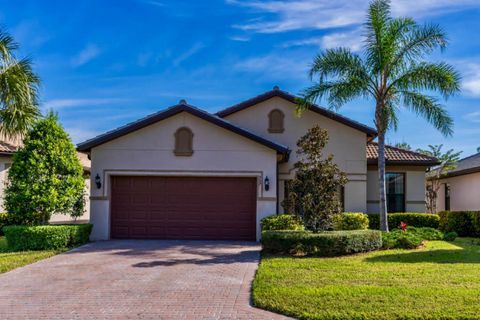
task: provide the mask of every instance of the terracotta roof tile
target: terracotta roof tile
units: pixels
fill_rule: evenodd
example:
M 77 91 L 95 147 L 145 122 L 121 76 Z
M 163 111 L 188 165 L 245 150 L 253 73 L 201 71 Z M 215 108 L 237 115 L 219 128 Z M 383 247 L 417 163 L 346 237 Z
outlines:
M 12 153 L 12 154 L 17 151 L 18 147 L 4 141 L 1 141 L 0 139 L 0 153 Z
M 423 165 L 432 166 L 438 164 L 438 159 L 431 157 L 415 152 L 411 151 L 390 146 L 387 145 L 385 149 L 386 163 L 391 164 L 419 165 Z M 378 157 L 378 143 L 371 142 L 367 144 L 366 154 L 367 152 L 367 160 L 369 164 L 376 164 Z

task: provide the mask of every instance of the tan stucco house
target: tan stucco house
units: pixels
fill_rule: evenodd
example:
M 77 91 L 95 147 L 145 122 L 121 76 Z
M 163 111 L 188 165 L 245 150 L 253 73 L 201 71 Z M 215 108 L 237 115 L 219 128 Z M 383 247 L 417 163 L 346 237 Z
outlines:
M 437 211 L 451 210 L 452 211 L 459 211 L 480 210 L 480 153 L 478 153 L 460 160 L 455 168 L 444 175 L 440 180 L 440 188 L 437 197 Z
M 344 211 L 377 213 L 378 203 L 376 184 L 376 144 L 371 141 L 377 136 L 374 129 L 318 106 L 314 106 L 299 117 L 295 113 L 296 97 L 276 87 L 270 91 L 213 114 L 190 105 L 186 101 L 77 145 L 78 150 L 89 154 L 91 161 L 91 221 L 94 225 L 91 239 L 130 238 L 196 239 L 227 239 L 258 240 L 260 236 L 259 222 L 263 217 L 284 212 L 281 204 L 288 192 L 288 181 L 294 177 L 293 165 L 297 161 L 296 142 L 308 129 L 317 124 L 328 130 L 330 140 L 324 153 L 334 155 L 335 161 L 347 175 L 349 181 L 342 192 Z M 387 152 L 388 190 L 390 211 L 425 211 L 425 170 L 436 163 L 436 159 L 388 146 Z

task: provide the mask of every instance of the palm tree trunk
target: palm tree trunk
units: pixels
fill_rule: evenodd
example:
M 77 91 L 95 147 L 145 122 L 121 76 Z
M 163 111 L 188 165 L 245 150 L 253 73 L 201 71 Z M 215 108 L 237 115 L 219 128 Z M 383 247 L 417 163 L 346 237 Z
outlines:
M 380 226 L 381 230 L 388 232 L 387 204 L 386 197 L 385 174 L 385 132 L 381 129 L 378 134 L 378 176 L 379 198 L 379 204 Z

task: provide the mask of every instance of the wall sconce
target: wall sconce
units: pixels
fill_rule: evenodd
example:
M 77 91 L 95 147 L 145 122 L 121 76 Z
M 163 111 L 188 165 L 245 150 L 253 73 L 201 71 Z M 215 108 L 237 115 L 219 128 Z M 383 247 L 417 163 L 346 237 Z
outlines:
M 98 173 L 97 172 L 95 179 L 95 183 L 98 189 L 100 189 L 102 185 L 101 183 L 101 179 Z
M 266 176 L 264 182 L 264 187 L 265 191 L 269 191 L 270 183 L 268 176 Z

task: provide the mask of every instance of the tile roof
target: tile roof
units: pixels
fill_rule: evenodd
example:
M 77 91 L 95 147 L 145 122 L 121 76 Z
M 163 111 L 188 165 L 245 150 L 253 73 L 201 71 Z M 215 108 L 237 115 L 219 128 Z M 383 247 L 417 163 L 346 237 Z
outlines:
M 274 87 L 273 90 L 268 91 L 257 96 L 244 101 L 220 111 L 215 114 L 222 118 L 234 113 L 245 109 L 274 97 L 279 97 L 296 104 L 300 98 L 286 91 L 281 90 L 277 87 Z M 373 139 L 377 134 L 376 130 L 357 121 L 350 119 L 340 114 L 320 106 L 314 104 L 310 106 L 309 110 L 346 125 L 363 132 Z
M 231 131 L 277 151 L 278 153 L 283 155 L 283 160 L 287 161 L 290 151 L 287 146 L 285 146 L 257 135 L 249 131 L 231 123 L 226 120 L 189 104 L 188 104 L 183 100 L 178 104 L 173 106 L 113 130 L 100 135 L 94 138 L 81 143 L 77 145 L 77 150 L 83 152 L 89 152 L 92 148 L 147 126 L 175 115 L 181 112 L 186 112 L 225 129 Z
M 439 163 L 437 159 L 432 157 L 427 156 L 420 153 L 415 152 L 390 146 L 386 145 L 385 150 L 386 164 L 393 165 L 420 165 L 431 166 L 436 165 Z M 378 144 L 374 142 L 371 142 L 367 144 L 366 154 L 367 152 L 367 164 L 376 164 L 378 159 Z
M 456 166 L 454 170 L 449 171 L 446 175 L 446 177 L 450 177 L 464 175 L 466 174 L 480 172 L 480 153 L 478 153 L 462 159 L 458 161 Z
M 11 154 L 15 153 L 18 149 L 18 146 L 15 146 L 7 142 L 0 140 L 0 154 L 6 155 L 7 154 Z

